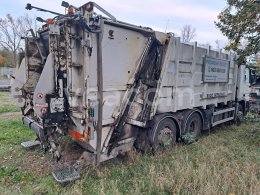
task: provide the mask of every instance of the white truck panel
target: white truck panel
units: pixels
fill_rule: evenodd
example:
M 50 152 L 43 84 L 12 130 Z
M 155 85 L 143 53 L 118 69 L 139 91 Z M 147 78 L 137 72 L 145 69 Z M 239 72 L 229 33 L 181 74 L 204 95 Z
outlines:
M 103 70 L 104 74 L 103 76 L 104 84 L 104 88 L 114 88 L 116 89 L 121 88 L 125 89 L 128 83 L 130 78 L 133 77 L 137 65 L 140 59 L 145 46 L 146 46 L 147 39 L 140 33 L 129 30 L 122 28 L 115 27 L 107 24 L 104 25 L 103 42 L 102 48 L 103 56 Z M 96 69 L 96 52 L 94 48 L 91 58 L 90 56 L 89 73 L 89 87 L 94 89 L 97 85 Z M 109 37 L 109 31 L 113 31 L 113 37 Z M 95 37 L 93 37 L 93 45 L 95 45 Z
M 196 43 L 192 44 L 180 43 L 179 38 L 174 38 L 174 44 L 170 45 L 172 52 L 169 59 L 163 62 L 166 67 L 166 72 L 163 77 L 162 84 L 159 95 L 159 102 L 157 110 L 159 113 L 166 112 L 174 112 L 185 109 L 191 109 L 194 107 L 201 107 L 206 108 L 206 106 L 212 104 L 216 105 L 219 103 L 226 103 L 229 101 L 234 101 L 235 95 L 236 78 L 237 70 L 233 62 L 232 56 L 225 54 L 220 51 L 214 51 L 209 48 L 198 47 Z M 230 72 L 225 72 L 228 76 L 228 82 L 203 82 L 204 60 L 206 56 L 216 59 L 225 60 L 229 64 L 229 68 L 225 68 Z M 168 105 L 164 105 L 166 101 Z M 170 101 L 173 105 L 169 105 Z
M 134 79 L 134 75 L 140 60 L 148 38 L 144 37 L 141 33 L 135 32 L 127 29 L 116 27 L 105 23 L 102 43 L 103 43 L 102 49 L 103 57 L 102 56 L 103 63 L 103 77 L 104 91 L 103 116 L 104 124 L 111 124 L 114 120 L 115 116 L 118 112 L 128 85 L 133 83 Z M 88 79 L 88 89 L 87 98 L 91 97 L 90 93 L 97 91 L 96 50 L 97 49 L 93 49 L 93 53 L 89 59 L 89 66 L 87 75 Z M 96 39 L 93 35 L 92 40 L 94 46 L 96 43 Z M 113 36 L 108 35 L 113 30 Z
M 249 95 L 251 91 L 249 78 L 250 74 L 249 76 L 249 70 L 245 65 L 241 65 L 238 70 L 238 83 L 237 98 L 239 99 L 243 99 L 245 96 L 248 100 L 249 96 Z

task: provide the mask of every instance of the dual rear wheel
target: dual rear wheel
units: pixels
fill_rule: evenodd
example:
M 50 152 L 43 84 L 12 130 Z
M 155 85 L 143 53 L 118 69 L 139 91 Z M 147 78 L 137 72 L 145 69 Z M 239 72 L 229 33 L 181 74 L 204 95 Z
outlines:
M 160 151 L 164 150 L 168 148 L 172 148 L 176 143 L 177 140 L 178 130 L 176 123 L 172 118 L 166 117 L 168 118 L 163 118 L 159 120 L 155 120 L 154 124 L 153 125 L 152 130 L 150 133 L 150 140 L 152 148 L 155 151 Z M 189 115 L 187 121 L 186 119 L 185 129 L 181 132 L 184 132 L 184 134 L 188 134 L 189 133 L 192 137 L 192 139 L 197 140 L 201 133 L 202 126 L 202 122 L 201 117 L 198 112 L 194 112 L 190 115 Z

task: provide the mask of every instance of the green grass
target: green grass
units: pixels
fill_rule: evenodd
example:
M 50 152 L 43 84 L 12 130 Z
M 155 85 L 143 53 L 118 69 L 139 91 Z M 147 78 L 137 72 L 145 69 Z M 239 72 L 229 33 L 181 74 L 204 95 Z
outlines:
M 98 169 L 94 168 L 87 169 L 82 176 L 82 179 L 71 183 L 65 186 L 61 186 L 55 182 L 50 174 L 46 172 L 43 165 L 50 161 L 51 157 L 39 151 L 24 151 L 20 146 L 20 142 L 30 139 L 34 137 L 33 133 L 22 125 L 18 119 L 13 119 L 0 122 L 0 188 L 1 194 L 16 194 L 20 193 L 25 194 L 259 194 L 260 190 L 260 127 L 259 123 L 244 124 L 240 126 L 222 126 L 211 132 L 205 132 L 199 141 L 189 145 L 178 145 L 173 149 L 157 155 L 144 155 L 134 152 L 129 152 L 127 157 L 113 163 L 103 163 Z
M 10 92 L 0 92 L 0 113 L 12 112 L 16 112 L 20 111 L 20 108 L 15 105 L 15 103 L 12 98 Z
M 0 171 L 0 191 L 9 192 L 15 190 L 11 187 L 14 186 L 19 182 L 21 184 L 28 183 L 32 180 L 32 176 L 26 172 L 22 171 L 20 166 L 26 154 L 24 150 L 21 149 L 20 143 L 25 140 L 29 140 L 34 137 L 33 133 L 23 126 L 20 119 L 11 119 L 7 120 L 0 120 L 0 166 L 1 164 Z M 7 183 L 9 187 L 5 187 Z

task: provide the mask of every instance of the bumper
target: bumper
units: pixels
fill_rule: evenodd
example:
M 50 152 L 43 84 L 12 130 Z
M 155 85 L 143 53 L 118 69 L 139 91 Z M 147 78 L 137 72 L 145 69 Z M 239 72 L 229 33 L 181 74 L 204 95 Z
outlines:
M 22 120 L 23 120 L 23 124 L 25 124 L 25 125 L 33 130 L 41 140 L 44 139 L 44 134 L 43 127 L 35 121 L 30 118 L 25 116 Z

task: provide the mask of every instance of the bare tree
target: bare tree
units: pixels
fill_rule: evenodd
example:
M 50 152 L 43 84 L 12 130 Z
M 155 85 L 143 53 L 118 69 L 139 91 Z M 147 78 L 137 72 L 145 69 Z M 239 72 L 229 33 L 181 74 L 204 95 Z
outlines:
M 181 40 L 184 42 L 190 42 L 196 35 L 196 28 L 192 28 L 192 26 L 190 25 L 184 25 L 182 29 L 181 30 Z
M 22 16 L 17 18 L 13 18 L 10 14 L 7 14 L 5 18 L 0 18 L 0 47 L 7 49 L 13 53 L 13 62 L 11 62 L 15 65 L 16 64 L 17 52 L 20 47 L 21 42 L 21 38 L 25 36 L 27 34 L 27 30 L 35 27 L 36 23 L 34 21 L 36 20 L 34 20 L 27 15 Z

